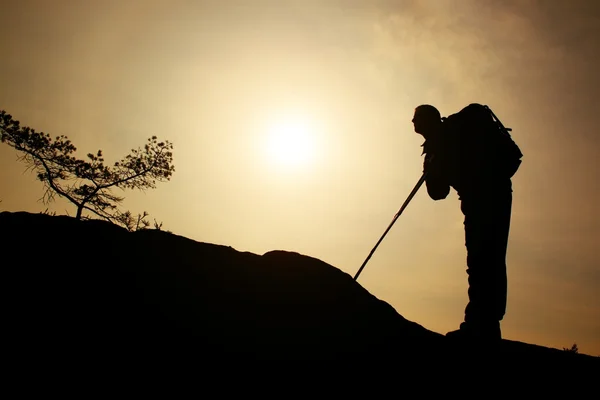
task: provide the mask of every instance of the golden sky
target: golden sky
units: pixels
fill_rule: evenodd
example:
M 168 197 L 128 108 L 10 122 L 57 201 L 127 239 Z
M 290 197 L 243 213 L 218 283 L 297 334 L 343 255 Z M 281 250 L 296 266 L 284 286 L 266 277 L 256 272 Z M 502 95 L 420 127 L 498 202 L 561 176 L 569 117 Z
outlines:
M 124 207 L 135 212 L 147 211 L 170 231 L 199 241 L 226 245 L 260 254 L 278 248 L 317 257 L 354 276 L 422 174 L 421 137 L 413 132 L 411 121 L 414 106 L 430 102 L 446 116 L 473 102 L 488 104 L 512 133 L 526 157 L 514 180 L 514 204 L 508 255 L 509 294 L 503 337 L 562 349 L 577 343 L 581 352 L 600 356 L 600 222 L 599 136 L 600 2 L 545 0 L 500 1 L 466 0 L 448 1 L 268 0 L 159 0 L 47 1 L 22 0 L 3 2 L 0 29 L 0 107 L 28 126 L 52 134 L 69 136 L 82 155 L 101 149 L 110 164 L 153 135 L 173 142 L 175 171 L 171 181 L 145 193 L 127 192 Z M 359 282 L 375 296 L 390 303 L 403 316 L 441 334 L 456 328 L 462 320 L 467 297 L 466 255 L 462 216 L 455 191 L 444 201 L 429 200 L 423 187 L 404 211 L 360 275 Z M 0 146 L 0 208 L 11 211 L 42 211 L 42 186 L 8 146 Z M 272 136 L 288 132 L 305 138 L 293 148 L 307 151 L 293 163 L 284 163 Z M 74 207 L 60 200 L 49 209 L 74 215 Z

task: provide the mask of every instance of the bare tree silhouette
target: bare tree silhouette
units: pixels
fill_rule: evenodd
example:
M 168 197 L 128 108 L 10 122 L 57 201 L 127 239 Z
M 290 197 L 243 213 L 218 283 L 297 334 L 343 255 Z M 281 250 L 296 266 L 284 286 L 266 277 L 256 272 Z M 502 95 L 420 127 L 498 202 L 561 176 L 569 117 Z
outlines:
M 169 181 L 174 171 L 172 145 L 169 141 L 158 142 L 156 135 L 149 138 L 143 148 L 132 149 L 130 153 L 112 166 L 105 165 L 101 149 L 94 154 L 89 153 L 86 160 L 80 160 L 73 156 L 77 149 L 65 135 L 58 136 L 53 140 L 49 134 L 36 131 L 29 127 L 23 126 L 3 109 L 0 113 L 0 140 L 21 153 L 19 160 L 26 163 L 27 168 L 36 171 L 38 180 L 43 183 L 45 190 L 41 200 L 46 204 L 54 200 L 55 194 L 63 197 L 76 206 L 76 219 L 82 219 L 85 209 L 101 218 L 123 226 L 130 230 L 140 229 L 148 226 L 143 221 L 147 213 L 138 215 L 137 223 L 129 211 L 123 212 L 117 206 L 125 199 L 114 194 L 113 189 L 133 189 L 144 190 L 156 187 L 157 182 Z

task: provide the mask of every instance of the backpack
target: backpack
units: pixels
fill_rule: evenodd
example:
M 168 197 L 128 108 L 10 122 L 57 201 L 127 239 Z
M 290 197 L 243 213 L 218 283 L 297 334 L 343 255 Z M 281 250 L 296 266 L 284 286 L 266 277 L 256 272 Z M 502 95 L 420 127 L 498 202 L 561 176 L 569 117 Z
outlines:
M 477 160 L 478 165 L 497 172 L 503 176 L 511 178 L 517 171 L 521 164 L 523 155 L 519 147 L 512 138 L 510 134 L 511 128 L 506 128 L 487 105 L 472 103 L 458 112 L 443 119 L 444 123 L 449 125 L 452 131 L 458 135 L 462 146 L 467 153 L 465 157 Z

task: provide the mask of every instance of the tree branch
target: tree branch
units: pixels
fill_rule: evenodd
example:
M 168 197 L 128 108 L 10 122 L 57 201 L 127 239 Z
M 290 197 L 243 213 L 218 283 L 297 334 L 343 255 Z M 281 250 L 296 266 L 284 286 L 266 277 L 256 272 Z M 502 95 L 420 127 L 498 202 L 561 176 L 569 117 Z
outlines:
M 37 159 L 41 164 L 46 172 L 47 182 L 50 187 L 57 193 L 62 196 L 66 198 L 73 203 L 78 206 L 81 204 L 77 202 L 77 200 L 72 197 L 59 186 L 60 185 L 55 184 L 54 180 L 51 174 L 51 169 L 47 164 L 44 158 L 39 156 L 33 152 L 25 148 L 20 147 L 20 148 L 15 147 L 15 149 L 19 150 L 24 152 L 33 158 Z

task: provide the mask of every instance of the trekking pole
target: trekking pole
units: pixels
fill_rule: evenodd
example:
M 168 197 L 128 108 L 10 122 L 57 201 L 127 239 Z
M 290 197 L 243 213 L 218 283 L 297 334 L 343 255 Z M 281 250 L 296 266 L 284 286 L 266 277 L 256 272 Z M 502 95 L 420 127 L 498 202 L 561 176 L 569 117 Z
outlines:
M 392 221 L 383 234 L 361 266 L 358 271 L 354 277 L 355 282 L 359 275 L 377 248 L 393 225 L 400 215 L 404 210 L 417 192 L 425 180 L 426 175 L 424 172 L 423 174 L 406 200 L 394 217 Z

